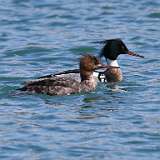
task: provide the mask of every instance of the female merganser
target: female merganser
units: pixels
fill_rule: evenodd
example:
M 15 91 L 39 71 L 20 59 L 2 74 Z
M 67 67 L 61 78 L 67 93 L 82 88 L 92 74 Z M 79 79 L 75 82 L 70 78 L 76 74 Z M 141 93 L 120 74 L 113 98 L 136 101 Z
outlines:
M 114 67 L 111 67 L 105 71 L 101 72 L 95 71 L 93 72 L 93 76 L 97 79 L 102 82 L 117 82 L 122 80 L 123 78 L 121 70 L 118 64 L 118 63 L 117 59 L 120 54 L 126 54 L 139 57 L 144 58 L 144 57 L 133 52 L 129 50 L 121 39 L 109 39 L 109 40 L 94 42 L 97 43 L 101 43 L 105 44 L 101 51 L 100 56 L 100 57 L 104 56 L 106 60 L 108 65 Z M 79 69 L 72 69 L 74 70 L 70 70 L 62 72 L 55 74 L 47 75 L 39 78 L 60 77 L 72 77 L 80 82 Z
M 56 77 L 58 76 L 40 78 L 35 80 L 30 81 L 25 84 L 25 86 L 17 90 L 25 91 L 28 91 L 34 93 L 39 93 L 51 95 L 67 95 L 75 93 L 92 91 L 93 90 L 96 88 L 97 82 L 93 76 L 93 71 L 100 68 L 111 68 L 107 66 L 109 65 L 102 65 L 98 59 L 94 56 L 88 55 L 84 55 L 86 56 L 81 57 L 79 66 L 80 68 L 80 72 L 81 82 L 79 82 L 74 79 L 70 77 Z

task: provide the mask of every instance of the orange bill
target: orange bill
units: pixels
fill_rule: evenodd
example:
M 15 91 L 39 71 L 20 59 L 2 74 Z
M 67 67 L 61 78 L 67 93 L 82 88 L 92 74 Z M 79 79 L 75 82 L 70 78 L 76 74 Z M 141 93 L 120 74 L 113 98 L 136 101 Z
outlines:
M 132 56 L 141 57 L 139 58 L 144 58 L 144 56 L 143 56 L 131 51 L 128 51 L 127 54 Z

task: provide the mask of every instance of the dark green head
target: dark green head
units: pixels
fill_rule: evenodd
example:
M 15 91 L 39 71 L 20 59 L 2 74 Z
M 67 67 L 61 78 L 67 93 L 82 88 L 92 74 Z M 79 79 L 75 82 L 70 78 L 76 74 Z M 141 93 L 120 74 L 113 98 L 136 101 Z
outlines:
M 126 54 L 139 57 L 143 58 L 143 56 L 141 56 L 131 51 L 129 51 L 129 50 L 121 39 L 111 39 L 103 41 L 100 42 L 105 44 L 101 51 L 100 56 L 100 57 L 104 56 L 107 60 L 107 58 L 111 60 L 116 60 L 119 55 L 122 54 Z

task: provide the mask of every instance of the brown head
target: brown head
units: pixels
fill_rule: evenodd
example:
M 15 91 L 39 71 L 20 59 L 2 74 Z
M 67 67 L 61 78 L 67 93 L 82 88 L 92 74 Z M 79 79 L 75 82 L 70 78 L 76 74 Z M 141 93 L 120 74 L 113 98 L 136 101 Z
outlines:
M 86 80 L 90 78 L 90 76 L 92 76 L 94 70 L 102 67 L 102 65 L 99 60 L 99 59 L 94 56 L 88 54 L 83 56 L 80 58 L 80 71 L 81 81 Z

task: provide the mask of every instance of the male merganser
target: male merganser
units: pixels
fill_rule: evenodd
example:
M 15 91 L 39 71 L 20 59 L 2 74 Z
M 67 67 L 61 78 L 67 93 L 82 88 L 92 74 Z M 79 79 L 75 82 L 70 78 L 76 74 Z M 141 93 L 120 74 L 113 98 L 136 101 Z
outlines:
M 104 72 L 100 72 L 99 75 L 100 77 L 104 77 L 100 79 L 100 81 L 111 82 L 117 82 L 122 80 L 123 78 L 121 70 L 118 64 L 118 63 L 117 59 L 120 54 L 127 54 L 132 56 L 141 57 L 139 58 L 144 58 L 144 57 L 129 50 L 121 39 L 108 39 L 110 40 L 101 41 L 99 42 L 105 44 L 101 51 L 100 56 L 100 57 L 104 56 L 106 60 L 108 65 L 113 67 L 108 69 Z M 116 67 L 118 68 L 113 68 Z
M 122 80 L 123 78 L 121 70 L 118 64 L 117 57 L 121 54 L 126 54 L 139 57 L 144 58 L 144 57 L 133 52 L 129 50 L 121 39 L 108 39 L 110 40 L 99 41 L 95 43 L 103 43 L 105 44 L 100 53 L 100 57 L 104 56 L 106 60 L 108 65 L 114 67 L 111 67 L 105 71 L 101 72 L 95 71 L 93 72 L 93 76 L 97 79 L 102 82 L 117 82 Z M 79 70 L 80 69 L 72 69 L 74 70 L 70 70 L 62 72 L 55 74 L 47 75 L 39 78 L 60 77 L 72 77 L 75 79 L 80 81 Z
M 38 79 L 27 82 L 22 88 L 18 89 L 19 90 L 24 91 L 28 91 L 34 93 L 39 93 L 51 95 L 67 95 L 75 93 L 84 92 L 88 92 L 93 90 L 96 88 L 97 82 L 93 76 L 93 71 L 100 68 L 111 68 L 107 66 L 109 65 L 102 65 L 98 59 L 94 56 L 89 55 L 85 55 L 80 58 L 80 62 L 79 66 L 80 68 L 80 72 L 81 82 L 78 81 L 70 77 L 56 77 L 58 76 L 40 78 Z

